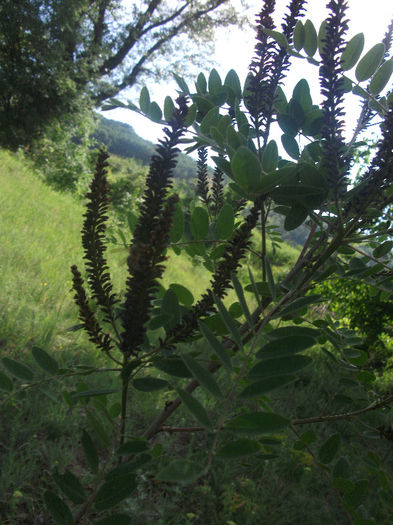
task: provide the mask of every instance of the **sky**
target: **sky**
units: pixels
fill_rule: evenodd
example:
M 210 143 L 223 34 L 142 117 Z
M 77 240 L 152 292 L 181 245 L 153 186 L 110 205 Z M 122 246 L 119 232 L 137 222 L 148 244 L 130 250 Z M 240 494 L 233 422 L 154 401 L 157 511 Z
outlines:
M 214 58 L 215 64 L 206 68 L 205 74 L 215 67 L 223 79 L 231 68 L 235 69 L 243 83 L 247 74 L 255 43 L 253 30 L 249 28 L 243 31 L 235 28 L 216 30 L 215 54 Z M 350 21 L 347 39 L 362 31 L 365 35 L 365 45 L 363 53 L 367 52 L 373 45 L 381 41 L 393 16 L 393 0 L 348 0 L 348 17 Z M 144 138 L 154 142 L 162 135 L 161 126 L 150 122 L 149 120 L 129 110 L 118 109 L 103 113 L 107 118 L 118 120 L 132 125 L 137 133 Z M 299 78 L 306 78 L 309 82 L 314 101 L 318 102 L 319 92 L 317 67 L 310 65 L 304 60 L 295 60 L 293 64 L 292 72 L 285 81 L 283 88 L 289 99 L 293 88 Z M 320 23 L 327 17 L 326 0 L 309 0 L 307 10 L 303 22 L 309 18 L 318 30 Z M 150 84 L 146 84 L 152 96 L 161 106 L 166 94 L 176 98 L 176 84 L 169 80 L 159 85 Z M 358 103 L 355 99 L 347 108 L 348 122 L 348 134 L 356 122 Z M 275 20 L 279 27 L 288 0 L 277 0 Z M 261 8 L 262 1 L 249 0 L 249 19 L 253 24 L 254 16 Z M 134 90 L 129 97 L 133 102 L 138 103 L 138 95 Z M 240 0 L 232 0 L 232 5 L 240 5 Z M 193 79 L 187 79 L 189 85 L 193 87 Z M 354 74 L 352 69 L 349 76 Z M 199 72 L 195 73 L 195 80 Z

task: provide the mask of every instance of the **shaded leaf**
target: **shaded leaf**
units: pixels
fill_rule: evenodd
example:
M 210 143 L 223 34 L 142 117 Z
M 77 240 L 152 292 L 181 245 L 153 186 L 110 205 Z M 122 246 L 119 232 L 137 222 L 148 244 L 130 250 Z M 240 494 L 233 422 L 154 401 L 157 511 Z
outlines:
M 204 388 L 215 397 L 219 398 L 223 397 L 222 393 L 217 383 L 212 374 L 189 355 L 183 355 L 182 358 L 186 366 L 189 370 L 193 376 L 200 384 Z
M 147 451 L 149 449 L 149 445 L 147 441 L 145 440 L 134 440 L 125 443 L 119 447 L 116 451 L 116 455 L 120 456 L 125 455 L 137 454 L 143 452 Z
M 240 439 L 222 446 L 222 447 L 218 449 L 217 454 L 219 456 L 231 458 L 241 457 L 257 453 L 261 451 L 261 445 L 256 441 L 249 439 L 243 438 L 245 439 Z
M 359 33 L 353 37 L 347 44 L 342 54 L 341 59 L 341 66 L 344 71 L 350 70 L 355 66 L 358 61 L 363 50 L 365 41 L 363 33 Z
M 213 431 L 213 426 L 211 421 L 205 409 L 201 403 L 197 399 L 187 392 L 178 388 L 178 394 L 185 406 L 188 410 L 195 418 L 201 425 L 209 431 Z
M 62 491 L 73 503 L 78 504 L 82 504 L 86 499 L 86 495 L 84 489 L 79 480 L 70 470 L 66 470 L 64 474 L 60 475 L 57 471 L 52 475 L 53 479 L 57 485 Z
M 104 483 L 97 493 L 94 504 L 96 509 L 102 511 L 113 507 L 131 495 L 134 490 L 136 489 L 137 485 L 135 477 L 135 473 L 129 473 L 123 476 L 114 477 Z
M 378 43 L 369 50 L 360 61 L 357 66 L 355 71 L 355 75 L 359 83 L 368 79 L 374 74 L 382 60 L 385 52 L 385 47 L 383 43 Z
M 186 306 L 191 306 L 194 302 L 194 298 L 192 294 L 187 288 L 180 284 L 175 283 L 171 283 L 173 284 L 170 284 L 170 289 L 174 290 L 179 301 L 181 303 Z
M 280 314 L 282 316 L 286 316 L 292 314 L 301 309 L 311 304 L 315 304 L 323 300 L 321 295 L 309 295 L 311 296 L 302 297 L 294 300 L 290 304 L 283 308 Z
M 240 393 L 238 397 L 241 398 L 253 398 L 258 397 L 292 382 L 297 378 L 291 375 L 281 375 L 276 377 L 268 377 L 260 381 L 252 383 L 243 389 Z
M 33 357 L 40 368 L 41 368 L 46 372 L 53 375 L 56 375 L 58 371 L 58 364 L 56 360 L 45 351 L 38 347 L 34 346 L 32 349 L 32 353 Z
M 275 140 L 270 140 L 264 150 L 263 154 L 262 163 L 262 167 L 265 172 L 269 172 L 275 170 L 277 166 L 279 156 L 278 155 L 278 149 L 277 144 Z
M 318 44 L 317 32 L 313 24 L 310 20 L 306 20 L 304 27 L 305 32 L 304 43 L 303 47 L 306 52 L 308 56 L 312 57 L 316 53 Z
M 160 122 L 162 118 L 162 113 L 161 109 L 157 103 L 155 102 L 151 102 L 149 109 L 148 114 L 151 120 L 153 120 L 155 122 Z
M 210 346 L 220 361 L 228 370 L 232 369 L 231 359 L 226 350 L 221 343 L 210 329 L 205 323 L 199 322 L 199 327 L 201 332 L 208 342 Z
M 393 246 L 393 241 L 385 241 L 374 249 L 373 251 L 373 255 L 375 258 L 379 258 L 384 256 L 386 255 L 392 250 Z
M 204 208 L 200 207 L 195 207 L 192 214 L 191 219 L 191 229 L 193 237 L 197 240 L 204 239 L 207 237 L 209 225 L 209 217 L 207 212 Z
M 290 335 L 285 337 L 276 338 L 263 346 L 255 356 L 259 359 L 276 358 L 295 354 L 304 350 L 314 345 L 316 340 L 312 337 L 305 335 Z
M 27 366 L 9 358 L 5 357 L 2 361 L 4 368 L 12 375 L 18 379 L 26 381 L 31 381 L 34 377 L 33 372 Z
M 175 107 L 174 103 L 171 97 L 170 96 L 166 96 L 164 102 L 164 114 L 165 120 L 170 121 L 172 117 Z
M 229 204 L 224 204 L 221 209 L 217 217 L 215 228 L 215 231 L 217 239 L 226 240 L 230 238 L 232 234 L 234 225 L 234 215 L 232 206 Z
M 292 207 L 287 215 L 286 215 L 284 223 L 284 227 L 286 231 L 291 231 L 297 228 L 307 219 L 308 213 L 307 209 L 300 205 L 297 205 Z
M 226 428 L 238 432 L 244 433 L 259 434 L 274 433 L 284 429 L 291 424 L 289 420 L 278 414 L 267 412 L 253 412 L 241 415 L 236 417 L 227 423 Z
M 331 462 L 334 458 L 338 452 L 340 446 L 341 440 L 341 436 L 338 432 L 328 438 L 323 444 L 320 448 L 318 455 L 319 459 L 322 463 L 327 464 Z
M 186 484 L 191 483 L 195 481 L 204 474 L 204 467 L 197 463 L 192 461 L 186 460 L 180 459 L 182 460 L 176 460 L 172 462 L 157 474 L 157 479 L 162 481 L 173 482 L 182 484 Z
M 310 365 L 312 361 L 310 357 L 301 355 L 293 355 L 287 356 L 280 358 L 267 359 L 259 362 L 248 372 L 248 378 L 252 379 L 257 378 L 261 378 L 291 374 L 300 370 Z
M 148 89 L 144 86 L 141 91 L 139 99 L 139 104 L 140 108 L 143 113 L 148 114 L 150 106 L 150 97 Z
M 232 282 L 242 310 L 242 312 L 250 327 L 251 328 L 253 328 L 253 322 L 252 317 L 245 298 L 243 288 L 236 274 L 234 272 L 232 275 Z
M 220 314 L 233 339 L 240 349 L 243 348 L 242 339 L 237 325 L 234 319 L 229 313 L 222 302 L 218 297 L 214 296 L 214 299 Z
M 0 373 L 0 390 L 2 390 L 10 393 L 13 389 L 13 384 L 10 378 L 1 372 Z
M 299 53 L 302 49 L 305 41 L 305 31 L 304 26 L 301 20 L 298 20 L 295 27 L 293 37 L 293 43 L 295 48 Z
M 101 520 L 97 522 L 95 522 L 95 525 L 131 525 L 132 522 L 132 518 L 124 514 L 114 514 Z
M 152 377 L 145 377 L 143 378 L 138 378 L 133 380 L 133 385 L 136 389 L 141 391 L 148 392 L 160 390 L 168 386 L 168 382 L 164 380 L 158 378 Z
M 245 146 L 241 146 L 236 152 L 231 163 L 232 172 L 237 183 L 243 188 L 247 190 L 252 190 L 257 188 L 262 172 L 262 167 L 257 156 Z
M 155 367 L 171 376 L 183 378 L 188 378 L 192 377 L 191 373 L 180 358 L 174 357 L 172 358 L 164 358 L 154 361 L 154 365 Z
M 171 229 L 169 234 L 171 242 L 174 243 L 180 241 L 184 231 L 184 215 L 182 210 L 180 204 L 177 204 L 173 218 Z
M 74 522 L 72 514 L 68 506 L 64 502 L 63 500 L 59 498 L 56 494 L 48 490 L 44 494 L 44 498 L 45 504 L 52 517 L 57 525 L 74 525 Z
M 299 147 L 297 141 L 293 137 L 289 135 L 283 134 L 281 137 L 281 141 L 283 146 L 284 146 L 285 151 L 287 152 L 289 156 L 297 160 L 299 157 L 300 153 L 299 151 Z

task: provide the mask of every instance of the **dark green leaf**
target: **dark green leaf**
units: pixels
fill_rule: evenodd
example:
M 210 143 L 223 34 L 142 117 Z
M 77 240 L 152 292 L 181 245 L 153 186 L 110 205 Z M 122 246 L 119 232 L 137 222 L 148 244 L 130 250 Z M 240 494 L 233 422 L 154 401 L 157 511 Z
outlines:
M 57 525 L 74 525 L 74 522 L 72 514 L 68 506 L 64 502 L 63 500 L 59 498 L 56 494 L 48 490 L 44 494 L 44 498 L 45 504 L 52 517 Z
M 300 370 L 310 365 L 312 361 L 310 357 L 301 355 L 295 355 L 297 354 L 278 358 L 273 358 L 264 360 L 259 362 L 249 371 L 248 376 L 249 379 L 254 379 L 291 374 Z
M 135 477 L 135 473 L 131 472 L 123 476 L 114 477 L 105 482 L 96 495 L 94 506 L 95 505 L 96 509 L 102 511 L 113 507 L 131 495 L 137 486 Z
M 374 249 L 373 251 L 373 255 L 375 258 L 379 258 L 389 254 L 393 247 L 393 241 L 385 241 Z
M 121 479 L 131 475 L 135 475 L 135 471 L 139 469 L 151 461 L 153 455 L 143 452 L 138 454 L 136 458 L 132 461 L 128 461 L 121 464 L 108 472 L 105 476 L 108 483 L 116 479 Z
M 173 289 L 176 294 L 178 299 L 180 303 L 186 306 L 191 306 L 194 302 L 194 298 L 192 294 L 187 288 L 180 284 L 179 284 L 174 283 L 170 284 L 170 289 Z
M 150 106 L 150 97 L 148 89 L 144 86 L 141 91 L 139 99 L 139 104 L 140 108 L 143 113 L 148 114 Z
M 155 102 L 151 102 L 149 109 L 148 114 L 151 120 L 153 120 L 155 122 L 160 122 L 162 118 L 162 113 L 161 109 L 157 103 Z
M 374 74 L 380 64 L 385 52 L 385 47 L 383 43 L 378 43 L 369 50 L 360 61 L 357 66 L 355 72 L 356 77 L 359 82 L 367 80 Z
M 207 93 L 207 81 L 205 76 L 203 73 L 199 73 L 198 77 L 197 78 L 196 86 L 198 93 L 205 94 Z
M 317 34 L 316 30 L 313 24 L 310 20 L 306 20 L 304 27 L 305 32 L 304 43 L 303 47 L 306 52 L 308 56 L 312 57 L 316 53 L 318 45 L 318 41 Z
M 171 97 L 170 96 L 166 96 L 164 102 L 164 114 L 165 120 L 170 121 L 172 118 L 175 107 L 174 103 Z
M 196 104 L 192 104 L 188 109 L 187 115 L 184 122 L 185 127 L 187 127 L 194 123 L 196 117 L 197 111 L 197 106 Z
M 95 522 L 95 525 L 131 525 L 132 522 L 132 518 L 124 514 L 114 514 L 101 520 L 97 522 Z
M 82 485 L 77 477 L 70 471 L 66 470 L 64 474 L 60 475 L 59 473 L 55 472 L 52 477 L 57 485 L 62 491 L 73 503 L 78 504 L 82 504 L 86 499 L 86 495 Z
M 238 397 L 241 398 L 253 398 L 258 397 L 292 382 L 297 378 L 291 375 L 281 375 L 274 377 L 268 377 L 262 380 L 253 383 L 244 388 L 240 393 Z
M 256 356 L 258 359 L 262 359 L 282 357 L 295 354 L 304 350 L 314 345 L 316 340 L 312 337 L 305 335 L 292 335 L 274 339 L 263 346 Z
M 201 403 L 197 399 L 187 392 L 178 388 L 178 394 L 185 406 L 188 410 L 203 427 L 209 431 L 213 431 L 213 426 L 211 421 L 205 409 Z
M 2 390 L 8 392 L 12 392 L 13 388 L 13 384 L 10 378 L 1 372 L 0 373 L 0 390 Z
M 283 308 L 280 314 L 281 316 L 285 316 L 290 315 L 307 306 L 314 303 L 320 303 L 323 299 L 321 295 L 309 295 L 311 296 L 302 297 L 294 300 L 290 304 Z
M 200 384 L 204 388 L 215 397 L 219 398 L 223 397 L 222 393 L 217 383 L 212 374 L 189 355 L 183 355 L 182 358 L 185 364 L 193 376 Z
M 298 125 L 296 121 L 291 115 L 284 113 L 280 113 L 277 117 L 277 122 L 282 130 L 285 134 L 293 137 L 297 134 L 299 130 Z
M 220 76 L 217 71 L 216 69 L 212 69 L 209 76 L 208 85 L 209 93 L 214 94 L 221 90 L 222 86 L 222 82 Z
M 110 394 L 116 393 L 119 391 L 116 389 L 100 389 L 96 390 L 84 390 L 79 392 L 75 392 L 72 394 L 72 398 L 76 400 L 76 399 L 90 397 L 102 396 Z
M 173 289 L 169 288 L 166 292 L 162 300 L 161 307 L 161 314 L 167 316 L 169 321 L 165 324 L 171 327 L 176 325 L 180 320 L 181 314 L 178 299 L 176 294 Z
M 201 133 L 208 134 L 211 127 L 213 126 L 217 126 L 219 118 L 219 109 L 216 107 L 211 108 L 204 117 L 200 125 L 200 129 Z
M 318 456 L 321 463 L 328 464 L 332 461 L 338 452 L 340 446 L 341 440 L 341 436 L 338 432 L 329 437 L 322 445 L 319 450 Z
M 99 417 L 91 410 L 87 410 L 86 415 L 89 423 L 91 427 L 104 446 L 109 450 L 110 441 L 107 430 Z
M 284 146 L 285 150 L 288 154 L 288 155 L 297 160 L 299 157 L 299 147 L 297 141 L 292 136 L 283 134 L 281 137 L 281 141 L 283 146 Z
M 261 445 L 256 441 L 247 438 L 243 438 L 227 444 L 222 446 L 217 452 L 217 455 L 223 457 L 232 458 L 241 457 L 257 453 L 261 451 Z
M 274 433 L 284 429 L 291 424 L 289 420 L 278 414 L 265 412 L 251 412 L 251 413 L 240 415 L 231 420 L 225 427 L 236 432 L 255 434 L 261 434 Z
M 232 274 L 232 282 L 242 310 L 244 316 L 248 323 L 251 329 L 252 327 L 253 329 L 253 322 L 250 311 L 247 304 L 244 294 L 243 288 L 236 274 L 234 274 L 236 273 Z
M 173 482 L 182 484 L 186 484 L 191 483 L 195 481 L 204 474 L 204 467 L 199 463 L 187 460 L 182 459 L 180 460 L 176 460 L 172 462 L 157 474 L 157 479 L 168 482 Z
M 273 273 L 267 256 L 265 256 L 264 261 L 269 289 L 271 296 L 274 301 L 276 298 L 276 285 L 275 285 Z
M 318 50 L 320 55 L 322 56 L 323 51 L 326 44 L 326 34 L 327 20 L 323 20 L 320 26 L 318 33 Z
M 296 85 L 293 91 L 293 95 L 292 96 L 294 100 L 296 100 L 301 107 L 304 113 L 307 114 L 312 111 L 313 106 L 310 92 L 310 88 L 308 83 L 306 79 L 301 79 Z
M 341 59 L 341 66 L 344 71 L 350 70 L 355 66 L 359 59 L 364 47 L 364 33 L 359 33 L 353 37 L 347 44 L 342 54 Z
M 277 42 L 281 48 L 286 49 L 289 47 L 288 42 L 284 34 L 280 32 L 263 27 L 263 31 L 269 36 Z
M 288 337 L 310 337 L 316 338 L 321 334 L 320 330 L 314 328 L 302 326 L 292 325 L 290 326 L 286 326 L 275 329 L 270 331 L 266 334 L 269 339 L 280 339 Z
M 199 327 L 201 332 L 208 342 L 210 346 L 220 361 L 228 370 L 232 370 L 232 366 L 230 357 L 226 350 L 210 329 L 205 323 L 199 322 Z
M 263 154 L 262 165 L 263 170 L 266 172 L 274 171 L 277 167 L 278 159 L 278 151 L 277 144 L 275 140 L 270 140 L 265 149 Z
M 231 163 L 232 172 L 234 175 L 236 182 L 243 188 L 247 190 L 252 190 L 258 187 L 258 184 L 260 180 L 262 171 L 262 167 L 257 156 L 249 149 L 242 145 L 236 152 Z
M 286 217 L 284 222 L 284 226 L 286 231 L 291 231 L 297 228 L 307 219 L 308 213 L 307 209 L 300 205 L 297 205 L 292 207 Z
M 232 234 L 234 225 L 234 215 L 232 206 L 229 204 L 224 204 L 219 213 L 217 217 L 215 228 L 216 238 L 222 240 L 226 240 L 230 238 Z
M 240 81 L 238 75 L 235 70 L 231 69 L 226 76 L 224 83 L 224 85 L 229 87 L 233 92 L 235 96 L 239 99 L 241 98 L 241 93 L 242 93 Z
M 344 499 L 345 503 L 354 508 L 355 508 L 361 504 L 365 498 L 369 483 L 368 479 L 364 479 L 356 482 L 352 490 L 346 493 Z
M 158 378 L 152 377 L 145 377 L 143 378 L 138 378 L 133 380 L 133 385 L 136 389 L 141 391 L 148 392 L 160 390 L 168 386 L 168 382 L 164 380 Z
M 345 457 L 341 457 L 337 462 L 334 467 L 333 472 L 333 477 L 336 478 L 349 478 L 351 475 L 351 467 L 348 461 Z
M 299 53 L 302 49 L 305 41 L 305 31 L 304 26 L 301 20 L 298 20 L 295 27 L 293 37 L 293 43 L 295 48 Z
M 53 375 L 56 375 L 58 371 L 58 364 L 56 360 L 45 351 L 38 347 L 34 346 L 32 349 L 32 353 L 33 357 L 38 365 L 46 372 Z
M 184 79 L 175 73 L 172 73 L 174 78 L 180 89 L 183 94 L 190 95 L 190 91 L 187 84 Z
M 209 223 L 209 219 L 207 211 L 201 207 L 195 207 L 191 217 L 191 229 L 194 239 L 198 240 L 206 238 L 208 233 Z
M 188 378 L 192 377 L 192 376 L 188 369 L 180 358 L 172 357 L 174 358 L 164 358 L 154 361 L 154 366 L 160 370 L 163 371 L 169 375 L 182 378 Z
M 137 454 L 142 452 L 146 452 L 149 448 L 149 443 L 145 440 L 134 440 L 125 443 L 119 447 L 116 451 L 116 455 L 120 456 L 124 455 L 128 455 Z
M 2 361 L 4 368 L 12 375 L 20 380 L 29 381 L 33 380 L 34 376 L 32 371 L 27 366 L 9 358 L 5 357 Z
M 184 215 L 180 205 L 178 204 L 176 207 L 175 212 L 173 216 L 173 220 L 172 225 L 170 232 L 170 239 L 172 243 L 176 243 L 176 242 L 180 241 L 184 231 Z
M 242 339 L 237 325 L 233 317 L 229 314 L 221 300 L 218 297 L 214 296 L 214 299 L 220 314 L 233 339 L 240 349 L 243 349 Z

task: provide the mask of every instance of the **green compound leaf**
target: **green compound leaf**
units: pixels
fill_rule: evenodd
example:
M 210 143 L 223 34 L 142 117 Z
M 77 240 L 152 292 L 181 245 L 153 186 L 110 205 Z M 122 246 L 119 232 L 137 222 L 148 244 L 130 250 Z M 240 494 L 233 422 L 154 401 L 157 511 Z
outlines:
M 342 54 L 341 59 L 341 66 L 344 71 L 350 70 L 355 66 L 358 61 L 363 50 L 365 41 L 363 33 L 359 33 L 352 38 L 347 44 Z
M 64 502 L 63 500 L 59 498 L 56 494 L 48 490 L 44 494 L 44 501 L 47 508 L 52 517 L 57 525 L 74 525 L 74 520 L 71 512 L 68 506 Z
M 234 458 L 241 457 L 257 453 L 261 451 L 261 444 L 258 442 L 247 438 L 243 438 L 227 444 L 222 446 L 217 452 L 218 456 L 229 458 Z
M 2 363 L 5 369 L 12 375 L 18 379 L 25 381 L 29 381 L 33 380 L 34 376 L 32 371 L 27 366 L 9 358 L 6 357 L 2 359 Z
M 209 431 L 213 431 L 213 425 L 205 409 L 201 403 L 197 399 L 187 392 L 178 388 L 178 394 L 187 409 L 204 428 Z
M 34 346 L 32 349 L 32 354 L 34 359 L 40 368 L 46 372 L 52 375 L 56 375 L 59 367 L 57 361 L 45 351 L 38 347 Z
M 369 50 L 360 61 L 357 66 L 355 72 L 356 79 L 360 82 L 367 80 L 374 74 L 380 64 L 385 52 L 385 47 L 383 43 L 378 43 Z
M 187 484 L 191 483 L 195 481 L 204 474 L 204 467 L 200 465 L 200 463 L 188 460 L 175 460 L 163 469 L 157 474 L 157 479 L 162 481 L 178 483 L 183 484 Z
M 216 381 L 211 373 L 198 363 L 191 356 L 187 355 L 183 355 L 182 358 L 186 366 L 189 370 L 194 378 L 200 383 L 200 385 L 212 395 L 217 398 L 222 398 L 223 395 Z
M 253 412 L 241 415 L 234 418 L 227 424 L 225 428 L 241 433 L 258 434 L 264 434 L 275 433 L 282 430 L 290 425 L 290 421 L 279 414 L 267 412 Z

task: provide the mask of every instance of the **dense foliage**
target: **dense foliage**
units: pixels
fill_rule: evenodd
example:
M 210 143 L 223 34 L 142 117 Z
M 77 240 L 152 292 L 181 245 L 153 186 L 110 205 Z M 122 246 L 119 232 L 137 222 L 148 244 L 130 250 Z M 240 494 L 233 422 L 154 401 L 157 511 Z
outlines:
M 168 95 L 162 111 L 143 87 L 137 111 L 166 126 L 152 157 L 128 248 L 125 283 L 120 291 L 115 289 L 108 260 L 107 231 L 109 200 L 107 153 L 100 151 L 87 199 L 82 235 L 84 271 L 79 263 L 72 266 L 73 295 L 79 311 L 79 323 L 107 365 L 72 366 L 62 369 L 53 355 L 35 346 L 31 356 L 49 380 L 63 382 L 62 398 L 71 410 L 85 414 L 80 434 L 83 471 L 73 462 L 51 475 L 52 483 L 43 496 L 47 510 L 57 525 L 92 522 L 103 525 L 135 523 L 140 517 L 132 502 L 135 494 L 173 487 L 197 487 L 218 476 L 232 460 L 239 469 L 265 460 L 264 481 L 270 487 L 274 482 L 275 447 L 280 447 L 297 467 L 290 471 L 300 479 L 309 467 L 316 479 L 327 478 L 330 489 L 319 494 L 333 511 L 336 523 L 387 524 L 391 514 L 391 409 L 393 394 L 380 383 L 370 366 L 366 337 L 339 324 L 325 307 L 326 297 L 314 289 L 334 279 L 359 281 L 382 293 L 382 300 L 391 299 L 392 279 L 389 209 L 392 199 L 393 149 L 393 98 L 387 88 L 393 68 L 390 52 L 393 24 L 382 41 L 362 56 L 364 40 L 359 34 L 347 42 L 346 0 L 330 0 L 327 18 L 317 33 L 310 19 L 303 23 L 305 1 L 291 0 L 279 32 L 273 20 L 275 1 L 266 0 L 257 18 L 257 45 L 244 88 L 233 69 L 223 82 L 216 70 L 198 76 L 194 92 L 178 77 L 180 94 L 174 102 Z M 304 225 L 309 233 L 300 253 L 285 274 L 273 265 L 274 250 L 280 250 L 280 239 L 269 220 L 272 209 L 284 217 L 284 226 L 289 232 Z M 177 281 L 164 282 L 165 272 L 185 249 L 209 271 L 210 279 L 196 299 L 189 289 Z M 172 185 L 180 142 L 199 152 L 196 200 L 182 202 Z M 381 135 L 374 155 L 359 180 L 349 185 L 351 167 L 361 131 L 376 117 L 380 119 Z M 294 59 L 309 61 L 319 67 L 322 104 L 314 104 L 307 81 L 300 78 L 288 100 L 281 86 Z M 4 358 L 0 382 L 8 400 L 36 384 L 33 368 L 11 358 Z M 345 93 L 362 97 L 362 107 L 356 130 L 348 142 L 343 135 Z M 155 412 L 141 420 L 133 419 L 136 398 L 146 400 Z M 269 509 L 260 509 L 258 516 L 251 502 L 243 519 L 256 524 L 269 518 Z M 277 124 L 281 131 L 282 154 L 271 133 Z M 217 167 L 210 182 L 206 163 L 210 154 Z M 180 436 L 186 436 L 185 443 L 174 455 L 171 445 Z M 250 250 L 258 264 L 243 268 Z M 251 243 L 256 230 L 260 237 L 260 248 Z M 293 515 L 282 518 L 297 521 L 299 509 L 292 509 Z M 348 445 L 344 442 L 350 431 L 356 438 Z M 94 376 L 106 377 L 97 389 Z M 211 523 L 220 523 L 220 517 L 207 516 Z M 324 366 L 332 373 L 321 376 L 320 369 Z

